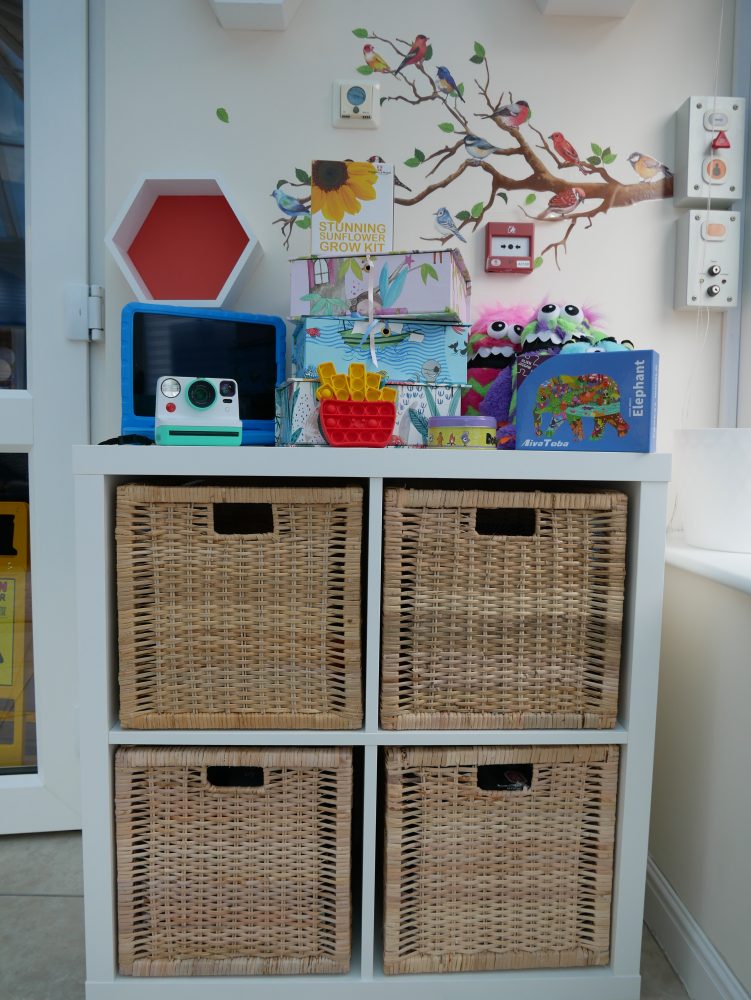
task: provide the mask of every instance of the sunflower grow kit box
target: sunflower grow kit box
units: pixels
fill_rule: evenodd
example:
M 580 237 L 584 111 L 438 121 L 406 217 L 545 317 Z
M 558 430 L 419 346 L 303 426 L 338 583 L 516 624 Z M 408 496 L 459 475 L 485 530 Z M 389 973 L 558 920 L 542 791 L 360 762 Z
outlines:
M 106 244 L 139 301 L 175 302 L 183 305 L 213 307 L 229 304 L 264 253 L 260 244 L 238 210 L 225 185 L 216 177 L 190 178 L 142 176 L 126 200 L 106 238 Z
M 470 303 L 471 281 L 467 267 L 458 249 L 437 251 L 414 251 L 375 255 L 369 258 L 364 254 L 335 257 L 325 254 L 319 257 L 292 259 L 291 264 L 291 300 L 290 313 L 291 317 L 348 315 L 365 318 L 371 314 L 376 317 L 390 316 L 428 319 L 464 323 L 470 322 Z
M 323 254 L 337 256 L 352 254 L 372 254 L 390 251 L 393 246 L 393 203 L 394 169 L 390 164 L 372 162 L 317 160 L 312 163 L 311 190 L 311 252 L 316 255 Z
M 329 317 L 306 317 L 299 322 L 293 334 L 292 376 L 316 379 L 318 365 L 332 361 L 338 371 L 346 371 L 351 362 L 362 362 L 368 372 L 380 372 L 387 382 L 466 383 L 468 325 L 385 320 L 369 321 Z
M 239 416 L 242 422 L 242 445 L 272 445 L 274 432 L 274 389 L 285 378 L 286 326 L 280 317 L 240 313 L 221 310 L 129 303 L 122 311 L 121 342 L 122 434 L 139 434 L 154 439 L 157 380 L 166 375 L 184 376 L 193 373 L 203 378 L 234 379 L 238 385 Z
M 549 450 L 624 452 L 647 452 L 655 450 L 659 355 L 653 351 L 620 351 L 577 355 L 557 354 L 535 367 L 518 387 L 516 422 L 516 448 L 523 450 Z
M 396 418 L 393 437 L 387 446 L 401 446 L 422 447 L 428 444 L 428 421 L 431 416 L 452 416 L 459 415 L 462 385 L 397 383 Z M 316 392 L 320 385 L 320 381 L 303 379 L 290 379 L 276 389 L 276 417 L 275 442 L 277 446 L 304 446 L 327 445 L 319 423 L 319 402 L 316 398 Z

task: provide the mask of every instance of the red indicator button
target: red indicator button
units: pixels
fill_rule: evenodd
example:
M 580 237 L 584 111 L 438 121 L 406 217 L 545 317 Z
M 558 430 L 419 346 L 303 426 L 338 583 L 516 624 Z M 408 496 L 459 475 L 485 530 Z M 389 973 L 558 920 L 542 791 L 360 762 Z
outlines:
M 717 135 L 713 139 L 711 145 L 711 149 L 727 149 L 731 148 L 730 143 L 724 131 L 719 131 Z
M 172 402 L 168 402 L 165 407 L 166 411 L 170 413 L 174 412 L 176 409 L 176 405 Z

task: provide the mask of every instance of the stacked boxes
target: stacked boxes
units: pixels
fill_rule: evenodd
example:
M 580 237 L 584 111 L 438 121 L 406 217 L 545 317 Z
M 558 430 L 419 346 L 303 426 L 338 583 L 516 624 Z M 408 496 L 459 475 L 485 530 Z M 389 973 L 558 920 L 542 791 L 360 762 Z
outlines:
M 291 315 L 298 321 L 292 336 L 292 378 L 277 388 L 275 444 L 293 446 L 326 444 L 318 422 L 319 367 L 332 364 L 337 371 L 347 371 L 352 365 L 361 368 L 368 388 L 379 391 L 385 385 L 394 385 L 397 418 L 390 446 L 426 446 L 428 417 L 459 414 L 461 389 L 466 382 L 471 280 L 467 269 L 458 251 L 396 253 L 356 257 L 298 259 L 291 262 Z

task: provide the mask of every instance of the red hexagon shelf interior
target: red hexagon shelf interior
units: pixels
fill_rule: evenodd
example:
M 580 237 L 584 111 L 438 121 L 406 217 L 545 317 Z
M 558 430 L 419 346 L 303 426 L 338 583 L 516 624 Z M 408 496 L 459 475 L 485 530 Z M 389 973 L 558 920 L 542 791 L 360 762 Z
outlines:
M 238 213 L 225 190 L 216 178 L 168 178 L 144 177 L 135 188 L 107 237 L 108 247 L 140 301 L 163 301 L 200 306 L 221 306 L 232 296 L 263 254 L 257 239 Z

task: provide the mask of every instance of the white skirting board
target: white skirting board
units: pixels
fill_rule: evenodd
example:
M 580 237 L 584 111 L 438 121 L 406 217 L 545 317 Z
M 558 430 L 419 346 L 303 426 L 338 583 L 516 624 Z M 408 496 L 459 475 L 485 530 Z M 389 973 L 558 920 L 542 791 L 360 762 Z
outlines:
M 648 860 L 645 905 L 645 922 L 683 983 L 691 1000 L 751 1000 L 748 993 L 688 910 L 650 856 Z

